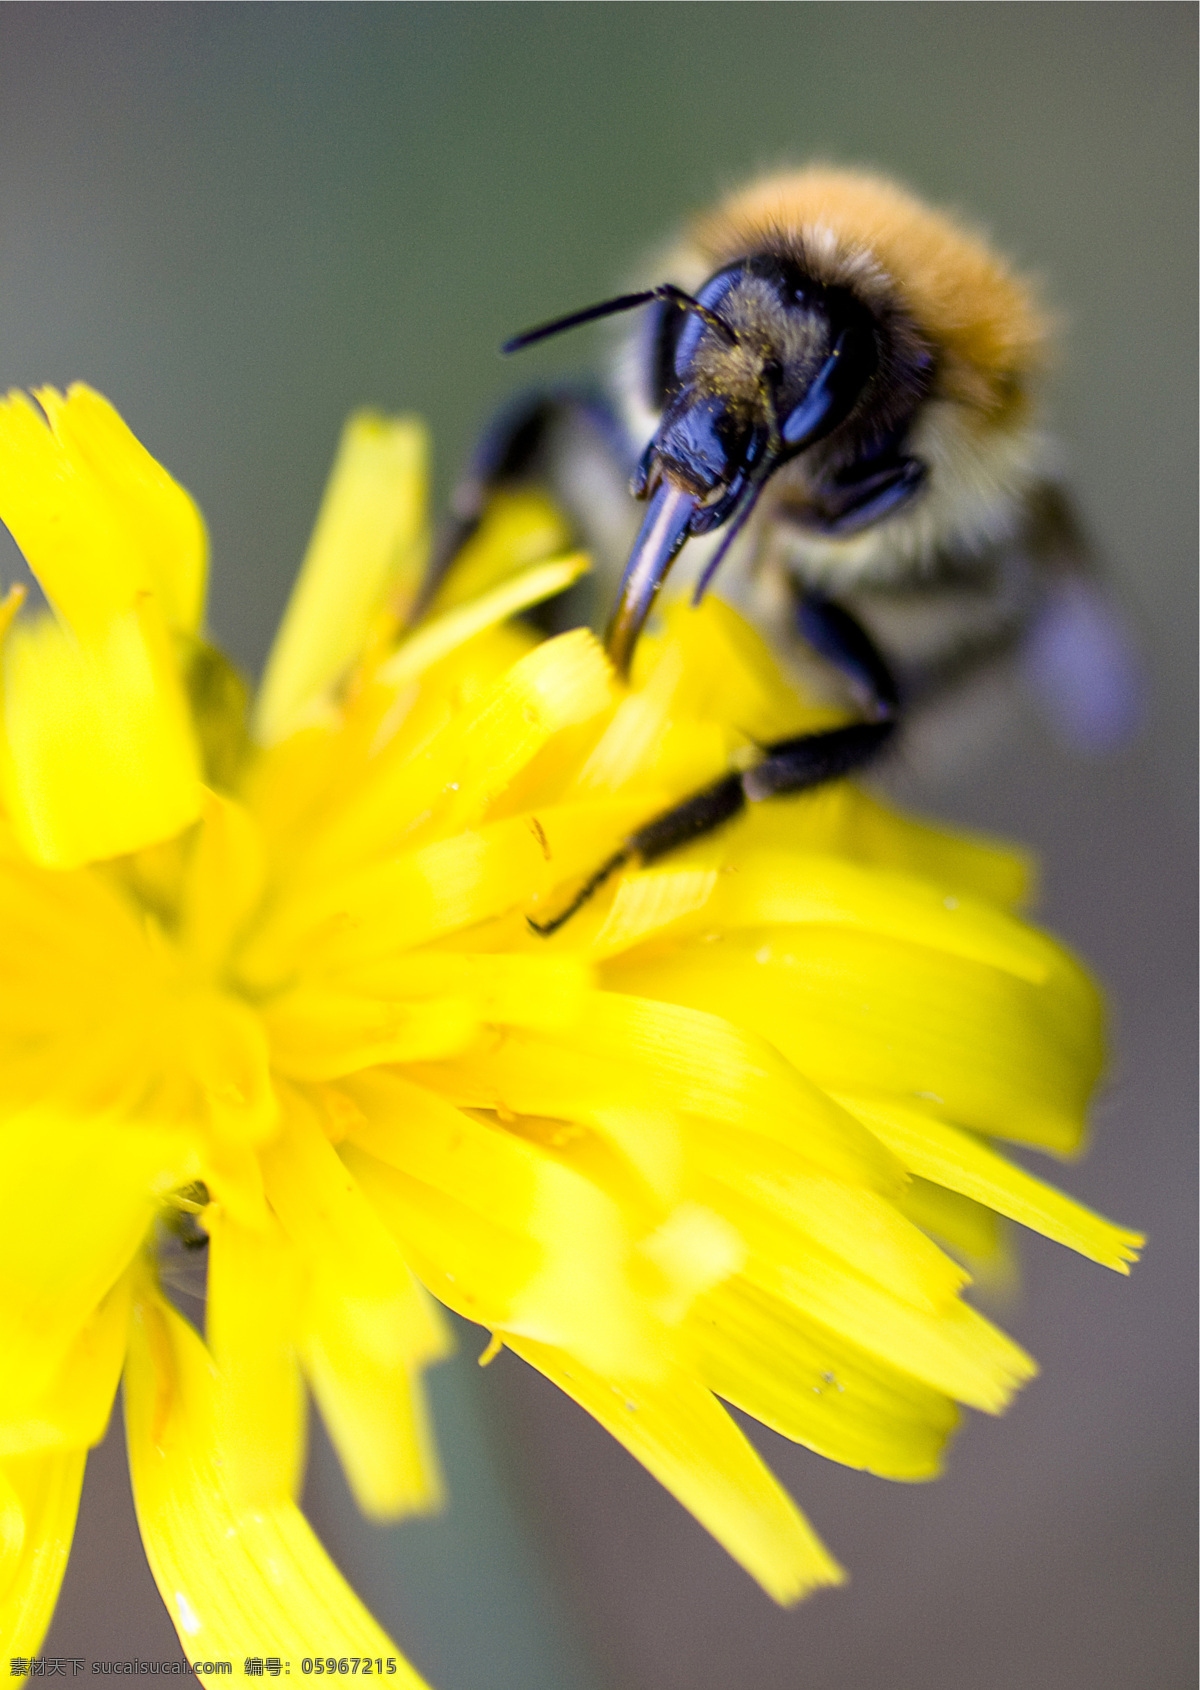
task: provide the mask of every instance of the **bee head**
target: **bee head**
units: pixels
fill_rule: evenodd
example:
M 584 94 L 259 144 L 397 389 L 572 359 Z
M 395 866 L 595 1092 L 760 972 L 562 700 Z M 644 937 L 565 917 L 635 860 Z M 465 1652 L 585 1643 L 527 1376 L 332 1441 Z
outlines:
M 650 508 L 627 567 L 607 637 L 610 654 L 619 668 L 627 667 L 636 639 L 673 561 L 687 539 L 727 525 L 726 541 L 710 559 L 696 590 L 699 597 L 753 508 L 764 485 L 777 469 L 833 433 L 856 410 L 878 366 L 878 338 L 873 316 L 848 288 L 826 287 L 785 257 L 763 253 L 726 265 L 703 285 L 692 304 L 666 298 L 660 307 L 656 355 L 661 420 L 642 457 L 633 485 L 635 496 L 650 499 Z
M 833 431 L 852 412 L 878 364 L 876 329 L 870 313 L 848 289 L 831 289 L 811 280 L 794 264 L 773 255 L 758 255 L 724 267 L 696 295 L 697 310 L 667 298 L 661 306 L 656 349 L 661 420 L 644 456 L 634 491 L 646 497 L 663 477 L 696 496 L 699 505 L 690 532 L 705 532 L 729 518 L 746 488 Z
M 881 177 L 817 165 L 752 182 L 694 221 L 666 262 L 680 281 L 617 297 L 518 337 L 506 351 L 580 323 L 653 303 L 647 333 L 632 339 L 619 376 L 628 422 L 647 443 L 632 486 L 649 507 L 628 562 L 608 634 L 608 650 L 619 668 L 627 667 L 641 628 L 677 554 L 690 537 L 720 531 L 695 590 L 701 594 L 777 469 L 793 463 L 778 502 L 792 533 L 846 580 L 944 549 L 972 554 L 1011 530 L 1015 512 L 1042 477 L 1042 442 L 1034 401 L 1050 326 L 1032 291 L 979 237 Z
M 631 490 L 650 505 L 625 573 L 606 641 L 616 667 L 626 669 L 639 633 L 678 552 L 689 537 L 729 525 L 728 544 L 746 521 L 764 484 L 779 467 L 828 436 L 855 410 L 878 365 L 877 331 L 871 313 L 848 288 L 825 286 L 784 256 L 759 253 L 724 266 L 693 296 L 670 284 L 607 301 L 518 336 L 503 348 L 509 352 L 573 326 L 653 301 L 661 302 L 656 355 L 661 403 L 660 422 L 641 459 Z M 698 590 L 702 591 L 725 551 L 724 545 L 708 566 Z

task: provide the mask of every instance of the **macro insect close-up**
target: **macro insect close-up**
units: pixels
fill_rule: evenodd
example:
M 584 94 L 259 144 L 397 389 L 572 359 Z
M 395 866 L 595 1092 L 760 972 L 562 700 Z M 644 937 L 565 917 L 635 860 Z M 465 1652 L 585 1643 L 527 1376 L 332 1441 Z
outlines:
M 540 476 L 575 515 L 581 542 L 601 556 L 599 593 L 613 593 L 602 623 L 607 651 L 619 672 L 629 671 L 638 637 L 680 553 L 697 604 L 714 579 L 755 608 L 782 642 L 803 640 L 859 703 L 860 720 L 763 747 L 761 758 L 644 825 L 584 883 L 576 900 L 536 929 L 549 935 L 620 866 L 650 862 L 732 818 L 746 802 L 803 791 L 870 766 L 886 751 L 905 715 L 943 700 L 987 664 L 1040 649 L 1046 704 L 1087 743 L 1100 747 L 1133 727 L 1138 682 L 1128 641 L 1093 575 L 1087 544 L 1067 492 L 1056 478 L 1038 395 L 1051 329 L 1032 289 L 982 239 L 880 176 L 819 166 L 759 178 L 691 221 L 683 239 L 661 258 L 657 283 L 583 309 L 512 338 L 507 353 L 596 320 L 638 310 L 643 319 L 618 350 L 607 385 L 526 393 L 499 413 L 456 491 L 428 591 L 474 532 L 493 493 Z M 602 553 L 630 525 L 633 498 L 646 507 L 617 588 Z
M 1179 1690 L 1194 1684 L 1194 666 L 1195 8 L 1170 1 L 624 4 L 0 5 L 0 1376 L 0 1673 L 389 1678 L 402 1690 Z

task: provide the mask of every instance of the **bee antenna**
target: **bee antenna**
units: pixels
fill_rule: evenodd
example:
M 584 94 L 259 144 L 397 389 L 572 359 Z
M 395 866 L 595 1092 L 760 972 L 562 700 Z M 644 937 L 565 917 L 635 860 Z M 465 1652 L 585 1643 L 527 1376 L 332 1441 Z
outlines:
M 666 300 L 696 314 L 732 346 L 738 342 L 737 331 L 717 313 L 677 286 L 667 283 L 648 290 L 618 296 L 544 324 L 511 338 L 501 346 L 502 353 L 509 354 L 557 334 L 592 321 L 634 309 L 656 300 Z

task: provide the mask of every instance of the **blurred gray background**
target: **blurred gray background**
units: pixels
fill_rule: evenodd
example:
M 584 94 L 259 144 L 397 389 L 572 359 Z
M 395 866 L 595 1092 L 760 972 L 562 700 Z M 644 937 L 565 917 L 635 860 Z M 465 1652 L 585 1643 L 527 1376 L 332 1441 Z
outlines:
M 1079 497 L 1149 663 L 1152 693 L 1147 729 L 1134 746 L 1101 763 L 1068 757 L 1030 716 L 966 772 L 896 779 L 927 811 L 1029 841 L 1045 860 L 1042 918 L 1090 959 L 1113 993 L 1115 1056 L 1090 1158 L 1063 1176 L 1080 1197 L 1151 1234 L 1149 1255 L 1129 1282 L 1030 1239 L 1023 1295 L 1004 1317 L 1044 1370 L 1005 1420 L 972 1419 L 938 1485 L 902 1488 L 841 1470 L 767 1435 L 758 1441 L 854 1577 L 790 1613 L 777 1610 L 618 1448 L 509 1355 L 481 1375 L 466 1357 L 437 1378 L 455 1506 L 444 1520 L 381 1533 L 358 1525 L 326 1452 L 316 1447 L 307 1502 L 327 1545 L 440 1690 L 876 1690 L 1189 1690 L 1193 1684 L 1193 770 L 1195 10 L 1190 4 L 6 6 L 0 12 L 0 372 L 6 385 L 85 378 L 112 397 L 142 439 L 199 498 L 212 532 L 214 631 L 249 668 L 260 663 L 303 545 L 342 416 L 363 401 L 426 413 L 436 430 L 442 488 L 482 416 L 515 383 L 587 360 L 586 340 L 554 342 L 515 371 L 495 355 L 506 333 L 600 296 L 686 211 L 757 167 L 817 154 L 894 171 L 932 199 L 968 209 L 1016 259 L 1040 272 L 1068 324 L 1052 407 Z M 177 1652 L 135 1540 L 116 1432 L 93 1460 L 74 1560 L 45 1652 L 109 1658 Z

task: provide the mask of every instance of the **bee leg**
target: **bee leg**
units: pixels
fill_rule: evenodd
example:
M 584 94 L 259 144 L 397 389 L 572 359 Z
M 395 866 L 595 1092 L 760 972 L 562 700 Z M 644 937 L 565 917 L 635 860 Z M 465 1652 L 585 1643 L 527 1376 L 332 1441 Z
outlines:
M 901 692 L 890 666 L 860 622 L 845 608 L 815 589 L 807 589 L 798 597 L 797 614 L 798 627 L 814 650 L 846 675 L 863 695 L 867 719 L 813 734 L 801 735 L 765 746 L 765 757 L 742 773 L 740 779 L 747 802 L 798 793 L 852 773 L 876 760 L 896 734 L 901 718 Z
M 894 717 L 900 709 L 899 687 L 894 674 L 873 640 L 854 615 L 815 588 L 806 588 L 797 596 L 796 617 L 799 631 L 814 651 L 843 672 L 864 695 L 869 712 L 877 719 Z
M 695 839 L 703 837 L 739 813 L 747 801 L 743 773 L 733 773 L 711 784 L 652 820 L 629 836 L 624 843 L 589 876 L 569 903 L 558 915 L 542 924 L 527 916 L 528 926 L 541 937 L 549 937 L 574 916 L 613 874 L 633 861 L 648 863 Z
M 867 720 L 773 742 L 762 747 L 762 759 L 738 774 L 728 774 L 632 833 L 625 847 L 625 861 L 633 857 L 649 863 L 731 820 L 747 804 L 758 804 L 765 798 L 785 798 L 840 779 L 873 762 L 896 732 L 902 712 L 896 678 L 862 624 L 824 593 L 809 589 L 798 599 L 798 623 L 813 649 L 847 675 L 863 693 Z
M 878 721 L 853 723 L 817 734 L 804 735 L 765 746 L 763 759 L 746 771 L 725 776 L 654 818 L 629 836 L 620 848 L 592 873 L 563 910 L 545 923 L 526 917 L 528 926 L 539 935 L 547 938 L 564 926 L 615 873 L 634 861 L 646 865 L 710 833 L 739 814 L 748 803 L 799 793 L 849 774 L 876 759 L 898 727 L 894 717 Z
M 927 479 L 927 467 L 919 459 L 900 457 L 895 461 L 881 466 L 878 459 L 868 460 L 822 487 L 813 505 L 803 511 L 802 526 L 830 538 L 849 536 L 891 515 L 916 495 Z
M 899 728 L 899 692 L 890 668 L 858 621 L 840 606 L 816 592 L 807 592 L 798 607 L 802 628 L 815 648 L 854 680 L 868 696 L 871 719 L 764 745 L 762 759 L 744 771 L 727 774 L 635 830 L 587 880 L 560 914 L 543 923 L 526 918 L 531 930 L 548 938 L 576 914 L 612 875 L 632 862 L 650 863 L 710 833 L 738 815 L 747 804 L 807 791 L 867 766 L 882 753 Z
M 437 536 L 423 582 L 410 617 L 413 622 L 425 614 L 456 557 L 478 529 L 491 494 L 501 488 L 549 478 L 547 461 L 553 434 L 567 423 L 582 423 L 598 437 L 604 450 L 631 473 L 633 455 L 621 424 L 603 394 L 581 387 L 566 386 L 524 393 L 500 409 L 484 431 L 450 497 L 448 516 Z

